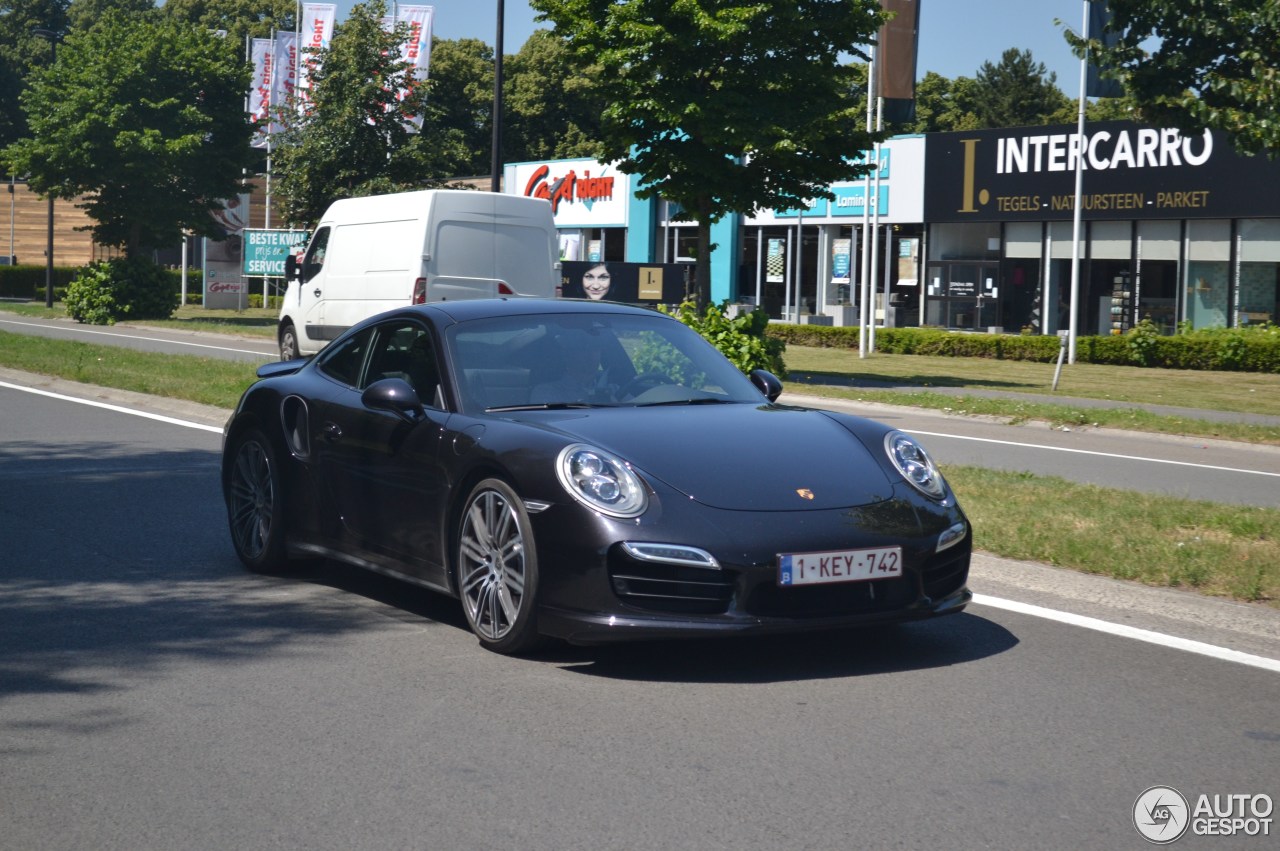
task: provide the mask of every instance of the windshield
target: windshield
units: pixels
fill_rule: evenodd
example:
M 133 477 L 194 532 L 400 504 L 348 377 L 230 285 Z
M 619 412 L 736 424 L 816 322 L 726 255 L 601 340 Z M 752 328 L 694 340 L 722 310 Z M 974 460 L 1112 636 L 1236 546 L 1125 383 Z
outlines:
M 468 412 L 573 407 L 664 405 L 684 403 L 745 402 L 760 403 L 761 395 L 748 379 L 713 347 L 692 330 L 667 316 L 601 313 L 538 314 L 469 321 L 452 327 L 449 336 L 453 365 L 464 408 Z

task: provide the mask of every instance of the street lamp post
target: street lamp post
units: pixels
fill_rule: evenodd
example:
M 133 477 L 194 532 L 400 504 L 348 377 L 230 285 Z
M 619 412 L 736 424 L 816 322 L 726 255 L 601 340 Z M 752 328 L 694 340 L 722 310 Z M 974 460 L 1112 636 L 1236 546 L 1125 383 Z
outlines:
M 495 82 L 493 104 L 491 166 L 491 191 L 496 193 L 501 191 L 502 167 L 501 147 L 502 143 L 503 77 L 504 21 L 505 17 L 504 0 L 497 0 L 497 21 L 495 55 Z
M 52 308 L 54 301 L 54 197 L 51 192 L 48 198 L 47 242 L 46 253 L 46 276 L 45 303 L 47 308 Z M 56 65 L 56 46 L 61 37 L 61 33 L 45 28 L 37 28 L 31 31 L 35 35 L 48 40 L 51 46 L 51 65 Z

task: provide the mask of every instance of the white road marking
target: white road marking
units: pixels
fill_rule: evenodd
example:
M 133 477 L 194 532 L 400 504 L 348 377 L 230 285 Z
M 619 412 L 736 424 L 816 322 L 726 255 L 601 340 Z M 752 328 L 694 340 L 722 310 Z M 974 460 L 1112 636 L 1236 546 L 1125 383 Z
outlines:
M 267 359 L 272 358 L 274 354 L 251 350 L 245 350 L 223 346 L 210 345 L 138 335 L 133 335 L 115 332 L 86 329 L 77 327 L 71 328 L 65 328 L 38 323 L 24 322 L 5 319 L 0 319 L 0 324 L 9 324 L 27 327 L 33 327 L 62 332 L 106 336 L 129 339 L 230 352 L 257 355 Z
M 1145 642 L 1226 661 L 1234 662 L 1280 673 L 1280 661 L 1209 644 L 1084 616 L 982 594 L 974 594 L 973 603 L 1041 618 L 1069 625 Z M 222 433 L 221 428 L 95 401 L 83 399 L 0 381 L 0 387 L 16 390 L 145 418 L 174 425 L 216 433 Z
M 1244 469 L 1190 462 L 1113 453 L 995 439 L 925 431 L 910 429 L 902 429 L 916 435 L 962 440 L 1040 450 L 1061 452 L 1158 464 L 1165 464 L 1234 473 L 1248 474 L 1280 478 L 1280 473 L 1250 469 Z
M 115 412 L 128 414 L 165 423 L 219 434 L 223 431 L 222 427 L 217 427 L 115 405 L 66 395 L 0 381 L 0 387 L 29 393 L 55 399 L 72 402 Z
M 1221 660 L 1234 662 L 1280 673 L 1280 661 L 1205 643 L 1062 611 L 981 594 L 974 594 L 973 602 L 979 604 L 1123 637 L 1197 654 Z

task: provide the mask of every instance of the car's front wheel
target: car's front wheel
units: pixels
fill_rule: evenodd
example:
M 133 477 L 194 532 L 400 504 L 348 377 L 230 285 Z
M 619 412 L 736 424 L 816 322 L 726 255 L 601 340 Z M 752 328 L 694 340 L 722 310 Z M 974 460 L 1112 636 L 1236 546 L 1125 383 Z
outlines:
M 522 501 L 507 483 L 498 479 L 487 479 L 477 484 L 468 497 L 459 522 L 457 542 L 457 577 L 459 594 L 468 623 L 482 645 L 496 652 L 513 654 L 530 651 L 541 642 L 536 623 L 536 603 L 538 579 L 537 561 L 531 525 Z
M 250 429 L 238 436 L 232 449 L 232 463 L 228 472 L 226 500 L 231 538 L 238 557 L 252 571 L 267 573 L 281 572 L 287 565 L 285 540 L 283 493 L 276 453 L 264 433 L 256 429 Z

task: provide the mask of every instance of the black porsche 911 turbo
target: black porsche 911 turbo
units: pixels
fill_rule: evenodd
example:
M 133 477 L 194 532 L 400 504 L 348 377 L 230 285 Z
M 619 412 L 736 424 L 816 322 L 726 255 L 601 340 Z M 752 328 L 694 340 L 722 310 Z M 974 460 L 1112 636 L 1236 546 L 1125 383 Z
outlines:
M 222 478 L 232 540 L 239 558 L 253 571 L 283 572 L 296 557 L 330 557 L 456 596 L 481 644 L 500 653 L 526 652 L 546 635 L 586 645 L 610 640 L 817 630 L 959 613 L 972 597 L 966 586 L 973 534 L 953 494 L 924 449 L 907 434 L 856 416 L 777 404 L 782 383 L 764 370 L 745 376 L 698 334 L 672 317 L 644 308 L 582 300 L 496 299 L 425 304 L 384 313 L 354 326 L 312 359 L 263 365 L 225 427 Z

